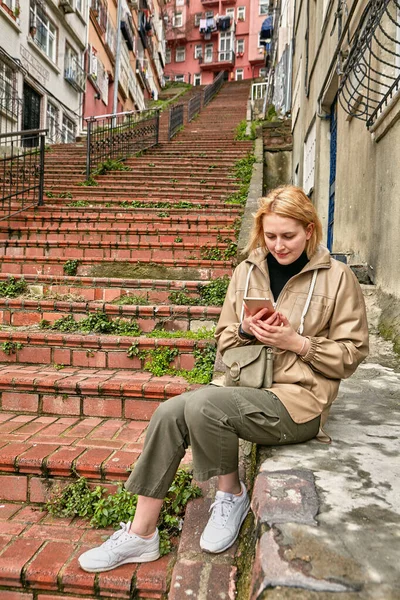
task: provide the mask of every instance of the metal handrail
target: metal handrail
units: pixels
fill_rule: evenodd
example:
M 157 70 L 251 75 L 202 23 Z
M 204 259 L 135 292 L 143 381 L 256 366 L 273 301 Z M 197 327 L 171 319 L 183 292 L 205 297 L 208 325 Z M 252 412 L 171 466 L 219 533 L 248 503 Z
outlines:
M 0 200 L 2 209 L 7 213 L 0 221 L 6 220 L 13 215 L 35 206 L 43 205 L 45 154 L 45 137 L 48 129 L 31 129 L 0 134 L 0 150 L 4 149 L 3 155 L 0 159 L 0 186 L 2 190 Z M 8 202 L 8 211 L 6 207 Z
M 133 154 L 158 144 L 159 136 L 159 108 L 142 111 L 127 111 L 119 113 L 114 113 L 86 118 L 87 128 L 86 173 L 87 180 L 100 162 L 109 159 L 124 160 Z

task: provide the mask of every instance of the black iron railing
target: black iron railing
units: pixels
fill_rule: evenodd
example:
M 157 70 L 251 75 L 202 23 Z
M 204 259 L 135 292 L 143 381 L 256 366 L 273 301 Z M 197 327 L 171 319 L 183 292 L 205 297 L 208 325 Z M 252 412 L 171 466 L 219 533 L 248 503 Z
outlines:
M 12 215 L 31 207 L 43 204 L 44 164 L 45 160 L 45 135 L 47 130 L 29 130 L 0 134 L 0 171 L 1 201 L 1 210 L 0 221 L 6 220 Z
M 142 111 L 132 111 L 95 117 L 87 118 L 87 150 L 86 175 L 88 179 L 95 168 L 102 162 L 108 159 L 123 160 L 136 153 L 158 144 L 159 134 L 159 109 Z
M 226 75 L 227 75 L 225 71 L 221 71 L 215 79 L 212 84 L 210 84 L 204 88 L 204 92 L 203 107 L 207 105 L 218 92 L 222 86 L 224 82 Z
M 170 141 L 173 138 L 183 125 L 184 121 L 184 104 L 180 104 L 175 106 L 170 109 L 169 118 L 169 137 Z
M 204 93 L 200 92 L 190 99 L 188 105 L 188 122 L 190 122 L 195 116 L 196 114 L 200 113 L 203 94 Z

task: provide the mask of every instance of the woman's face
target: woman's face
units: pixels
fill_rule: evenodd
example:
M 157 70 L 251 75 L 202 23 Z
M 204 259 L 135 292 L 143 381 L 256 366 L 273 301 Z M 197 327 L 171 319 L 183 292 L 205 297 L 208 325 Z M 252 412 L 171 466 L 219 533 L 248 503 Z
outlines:
M 314 224 L 309 224 L 305 230 L 301 223 L 295 219 L 283 217 L 273 213 L 263 216 L 263 229 L 266 246 L 268 250 L 280 264 L 285 265 L 291 264 L 299 258 L 305 249 L 306 243 L 310 238 L 313 232 Z

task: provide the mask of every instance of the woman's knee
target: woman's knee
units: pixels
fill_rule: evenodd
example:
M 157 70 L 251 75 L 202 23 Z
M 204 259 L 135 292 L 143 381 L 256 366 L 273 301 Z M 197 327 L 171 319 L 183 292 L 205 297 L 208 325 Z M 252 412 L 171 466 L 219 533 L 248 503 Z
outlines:
M 184 418 L 184 408 L 185 402 L 184 398 L 181 397 L 186 395 L 182 393 L 182 395 L 171 398 L 161 403 L 157 408 L 151 417 L 151 421 L 152 427 L 159 423 L 164 425 L 169 422 L 174 422 L 181 421 L 182 418 Z
M 223 407 L 224 401 L 222 393 L 223 389 L 216 386 L 207 386 L 196 391 L 186 403 L 184 411 L 185 411 L 185 420 L 188 425 L 197 423 L 206 419 L 219 419 L 224 412 Z

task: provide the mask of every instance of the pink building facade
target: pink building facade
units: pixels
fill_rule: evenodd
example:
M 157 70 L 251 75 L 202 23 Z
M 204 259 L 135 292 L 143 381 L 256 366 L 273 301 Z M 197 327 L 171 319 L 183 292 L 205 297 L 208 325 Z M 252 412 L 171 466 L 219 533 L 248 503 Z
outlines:
M 261 25 L 271 12 L 273 3 L 269 0 L 188 0 L 175 0 L 167 3 L 164 12 L 167 45 L 166 60 L 164 75 L 166 81 L 182 81 L 196 85 L 208 85 L 220 71 L 228 71 L 230 79 L 235 80 L 251 79 L 266 76 L 265 59 L 265 47 L 260 40 Z

